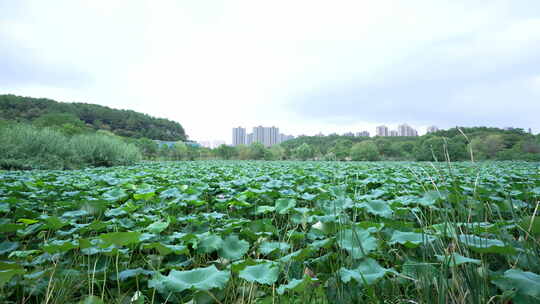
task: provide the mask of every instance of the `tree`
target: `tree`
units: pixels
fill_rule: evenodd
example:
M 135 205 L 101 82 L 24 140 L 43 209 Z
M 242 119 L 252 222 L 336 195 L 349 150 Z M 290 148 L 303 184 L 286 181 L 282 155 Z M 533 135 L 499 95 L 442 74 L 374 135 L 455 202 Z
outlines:
M 270 153 L 268 150 L 263 144 L 257 142 L 252 144 L 249 147 L 249 159 L 258 160 L 263 160 L 269 158 L 270 158 Z
M 348 139 L 339 139 L 335 141 L 334 145 L 330 150 L 329 152 L 332 152 L 335 156 L 337 160 L 344 160 L 348 157 L 350 153 L 350 149 L 352 146 L 352 141 Z
M 222 144 L 214 150 L 216 156 L 222 159 L 226 159 L 227 160 L 232 158 L 236 156 L 237 154 L 237 152 L 235 148 L 234 147 L 223 144 Z
M 494 159 L 497 153 L 504 148 L 504 141 L 502 135 L 498 134 L 493 134 L 482 138 L 476 138 L 471 141 L 471 147 L 474 153 L 477 153 L 479 156 L 479 158 L 483 158 Z
M 279 145 L 275 145 L 269 148 L 269 150 L 273 161 L 274 160 L 282 160 L 286 157 L 284 157 L 285 153 L 285 149 Z
M 187 159 L 188 157 L 188 148 L 186 144 L 180 141 L 180 142 L 175 143 L 171 148 L 170 152 L 171 154 L 171 158 L 174 160 L 180 160 Z
M 150 139 L 146 138 L 142 138 L 138 139 L 134 142 L 135 144 L 140 150 L 146 158 L 150 159 L 154 158 L 157 154 L 158 153 L 159 145 L 154 141 Z
M 377 145 L 372 141 L 369 140 L 357 143 L 351 148 L 351 156 L 352 160 L 357 161 L 375 161 L 380 159 L 379 151 Z
M 304 143 L 298 147 L 294 150 L 294 156 L 299 159 L 304 160 L 304 161 L 313 157 L 314 156 L 314 152 L 313 148 L 309 145 L 305 143 Z
M 415 156 L 416 160 L 423 161 L 442 161 L 446 160 L 446 154 L 447 146 L 446 141 L 443 137 L 435 136 L 431 136 L 422 141 L 418 143 L 414 151 Z
M 63 133 L 67 135 L 71 135 L 80 134 L 88 132 L 88 129 L 83 121 L 82 121 L 76 116 L 72 114 L 66 113 L 48 113 L 34 120 L 33 125 L 40 127 L 49 127 L 54 128 Z
M 235 147 L 237 151 L 238 159 L 242 160 L 246 160 L 250 159 L 250 148 L 247 146 L 242 144 Z

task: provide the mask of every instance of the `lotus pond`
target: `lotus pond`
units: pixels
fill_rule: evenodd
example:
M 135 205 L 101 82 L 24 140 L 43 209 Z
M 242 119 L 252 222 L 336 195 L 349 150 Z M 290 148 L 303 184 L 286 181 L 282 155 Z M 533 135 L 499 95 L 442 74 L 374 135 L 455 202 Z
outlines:
M 540 164 L 518 162 L 429 164 L 423 163 L 284 162 L 150 162 L 130 167 L 100 168 L 74 171 L 0 171 L 0 303 L 360 303 L 540 303 Z

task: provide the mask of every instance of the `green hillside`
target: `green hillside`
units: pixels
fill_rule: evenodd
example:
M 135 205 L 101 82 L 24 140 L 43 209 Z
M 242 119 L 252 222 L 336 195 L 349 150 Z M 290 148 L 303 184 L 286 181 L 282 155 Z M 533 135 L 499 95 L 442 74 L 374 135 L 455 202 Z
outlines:
M 65 121 L 71 125 L 110 131 L 120 136 L 138 138 L 144 137 L 157 140 L 172 141 L 186 140 L 187 136 L 183 128 L 179 123 L 165 119 L 152 117 L 148 115 L 130 110 L 120 110 L 94 104 L 80 103 L 65 103 L 43 98 L 35 98 L 12 95 L 0 95 L 0 120 L 7 120 L 11 121 L 37 123 L 42 125 L 57 124 L 59 120 Z

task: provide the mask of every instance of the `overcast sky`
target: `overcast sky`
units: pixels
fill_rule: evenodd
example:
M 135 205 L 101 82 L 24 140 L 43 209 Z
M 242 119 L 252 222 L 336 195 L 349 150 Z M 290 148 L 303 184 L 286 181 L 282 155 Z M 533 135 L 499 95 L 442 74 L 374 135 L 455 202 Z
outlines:
M 302 0 L 145 1 L 129 0 L 55 1 L 0 0 L 0 94 L 7 93 L 66 101 L 88 102 L 124 109 L 131 109 L 180 122 L 193 140 L 231 140 L 231 129 L 235 126 L 275 125 L 284 133 L 296 135 L 368 130 L 373 134 L 376 125 L 383 124 L 393 127 L 405 122 L 424 132 L 428 124 L 441 127 L 486 125 L 501 127 L 514 126 L 540 132 L 540 0 L 512 0 L 392 1 L 378 0 L 330 1 Z

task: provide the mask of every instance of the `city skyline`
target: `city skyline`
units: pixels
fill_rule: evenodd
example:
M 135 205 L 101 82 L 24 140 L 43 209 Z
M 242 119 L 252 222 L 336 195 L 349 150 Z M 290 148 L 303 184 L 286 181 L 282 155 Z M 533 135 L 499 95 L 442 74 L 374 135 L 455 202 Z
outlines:
M 259 142 L 268 147 L 278 144 L 291 139 L 295 136 L 280 133 L 279 128 L 274 126 L 268 127 L 264 127 L 261 125 L 252 128 L 252 133 L 247 133 L 245 128 L 240 126 L 232 128 L 232 146 L 245 145 L 249 145 L 253 143 Z
M 319 131 L 305 132 L 297 134 L 289 135 L 295 138 L 302 136 L 322 136 L 333 135 L 354 136 L 358 137 L 362 136 L 366 137 L 383 136 L 420 136 L 441 130 L 446 130 L 457 127 L 455 125 L 447 128 L 441 128 L 436 125 L 431 125 L 416 127 L 414 127 L 406 123 L 393 123 L 391 124 L 385 124 L 377 125 L 372 131 L 366 130 L 355 131 L 347 130 L 340 132 L 333 131 L 326 133 Z M 515 128 L 520 128 L 529 133 L 535 134 L 531 127 L 508 127 L 486 126 L 484 127 L 493 127 L 502 129 Z M 247 129 L 243 127 L 245 134 L 245 140 L 242 141 L 252 143 L 253 139 L 248 140 L 250 134 L 252 137 L 254 133 L 247 133 Z M 386 128 L 386 133 L 380 133 L 378 128 Z M 234 138 L 231 142 L 225 141 L 228 145 L 234 145 Z M 211 142 L 216 140 L 210 140 L 206 139 L 198 142 Z M 481 125 L 469 126 L 472 127 L 477 127 Z M 400 134 L 400 126 L 403 128 Z M 462 127 L 470 127 L 468 126 L 459 126 Z M 237 128 L 239 127 L 234 127 L 233 130 Z M 234 137 L 234 130 L 233 132 L 233 139 Z

